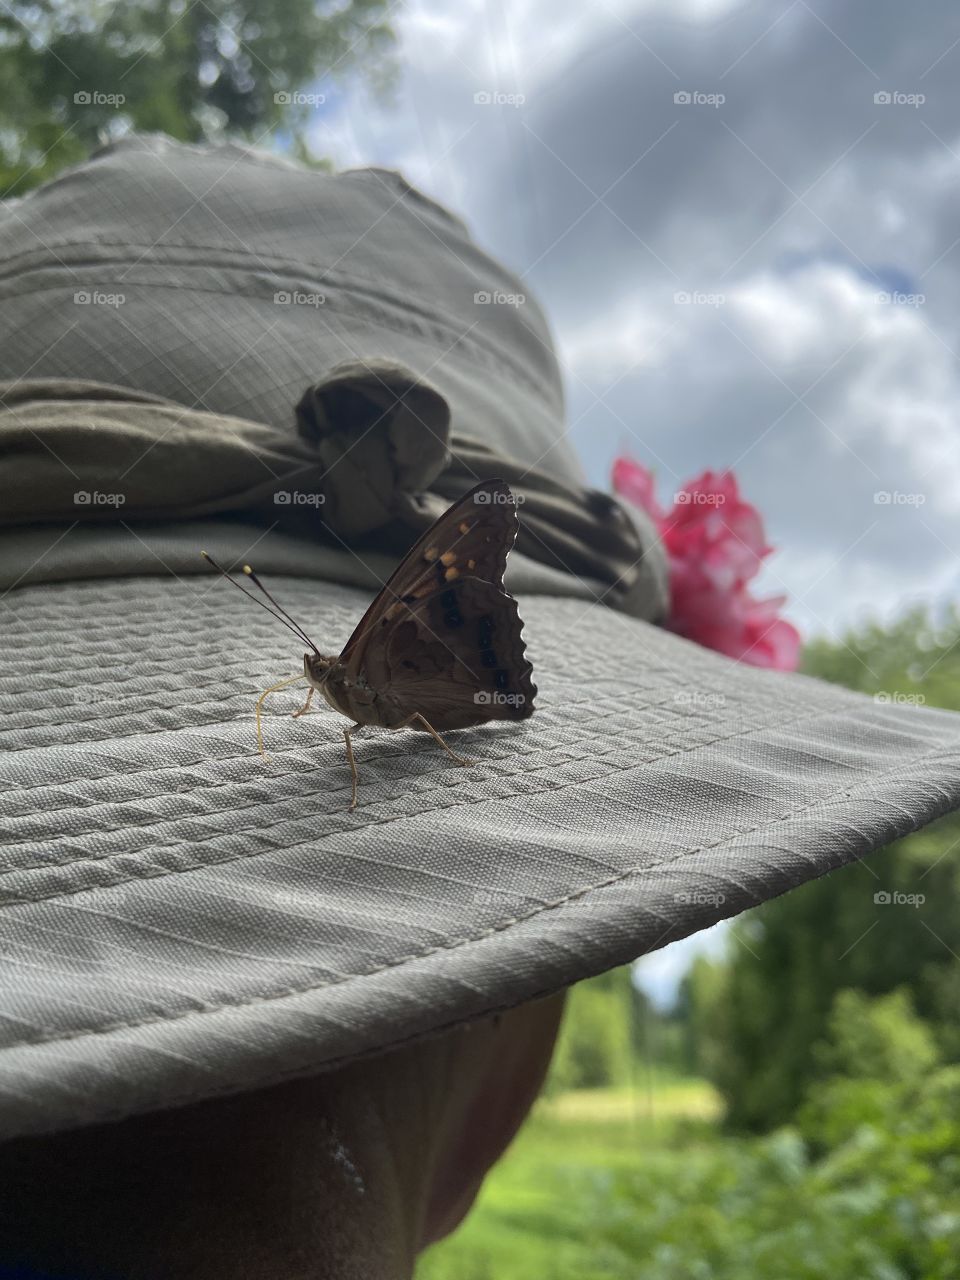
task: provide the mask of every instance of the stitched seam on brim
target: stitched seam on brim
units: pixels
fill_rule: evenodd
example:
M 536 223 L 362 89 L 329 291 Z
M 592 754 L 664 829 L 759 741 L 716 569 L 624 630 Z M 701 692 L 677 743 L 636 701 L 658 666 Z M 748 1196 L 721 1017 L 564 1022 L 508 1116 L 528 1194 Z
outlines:
M 528 749 L 520 746 L 527 738 L 520 739 L 498 754 L 492 752 L 481 756 L 476 767 L 495 767 L 518 757 L 534 755 L 539 752 L 571 761 L 582 762 L 623 754 L 620 748 L 612 748 L 607 752 L 585 751 L 585 747 L 608 736 L 610 731 L 602 723 L 638 709 L 620 702 L 603 709 L 603 698 L 585 700 L 539 705 L 540 725 L 549 724 L 549 715 L 555 715 L 557 724 L 564 723 L 562 716 L 574 707 L 590 707 L 595 713 L 589 720 L 578 724 L 577 753 L 572 752 L 569 739 L 561 738 L 551 745 L 531 745 Z M 647 765 L 735 739 L 794 725 L 819 714 L 837 714 L 821 710 L 802 717 L 784 711 L 782 720 L 769 719 L 760 723 L 752 722 L 747 728 L 679 748 L 665 749 L 660 745 L 651 743 L 649 748 L 660 753 L 638 763 Z M 136 778 L 155 780 L 166 774 L 181 775 L 184 769 L 207 764 L 217 766 L 255 759 L 259 753 L 249 748 L 233 754 L 217 756 L 211 761 L 201 757 L 194 761 L 151 766 L 126 771 L 116 776 L 126 779 Z M 90 781 L 102 781 L 114 774 L 105 773 L 94 778 L 55 779 L 29 785 L 0 789 L 0 803 L 4 796 L 16 796 L 19 800 L 34 791 L 63 791 Z M 84 804 L 75 801 L 66 805 L 41 804 L 44 818 L 57 813 L 83 813 L 142 802 L 143 796 L 132 795 L 121 799 L 110 799 Z M 68 839 L 126 831 L 139 831 L 177 821 L 176 817 L 167 816 L 143 822 L 121 822 L 111 826 L 99 824 L 70 832 Z M 179 789 L 155 791 L 152 797 L 164 799 L 198 794 L 204 796 L 227 787 L 244 786 L 244 780 L 233 777 L 222 781 L 206 780 L 191 791 L 185 793 Z M 278 761 L 288 759 L 294 761 L 324 745 L 333 746 L 339 739 L 335 736 L 328 742 L 322 738 L 314 743 L 297 745 L 273 750 L 273 757 Z M 32 863 L 21 863 L 0 869 L 0 879 L 17 872 L 43 868 L 69 867 L 76 861 L 95 860 L 81 857 L 58 862 L 47 859 Z M 301 769 L 289 768 L 278 777 L 292 778 L 320 772 L 331 767 L 328 761 Z M 376 752 L 374 748 L 363 758 L 366 766 L 411 752 L 398 750 Z M 111 744 L 141 735 L 128 735 L 124 738 L 81 739 L 68 745 L 77 746 Z M 37 842 L 40 836 L 32 836 L 21 839 L 5 840 L 3 848 L 11 851 Z M 668 709 L 672 693 L 661 702 L 646 704 L 641 710 L 652 713 Z M 230 805 L 230 813 L 236 813 L 259 808 L 264 802 L 259 800 L 249 805 Z M 0 821 L 9 821 L 11 825 L 34 816 L 31 812 L 8 817 L 0 813 Z M 679 722 L 664 719 L 657 720 L 657 729 L 680 728 Z M 244 718 L 215 723 L 212 727 L 228 726 L 247 722 Z M 499 776 L 519 776 L 532 770 L 502 771 Z M 422 742 L 416 754 L 427 755 L 431 749 L 429 743 Z M 222 811 L 212 810 L 192 817 L 212 818 Z M 223 834 L 242 834 L 244 830 L 264 830 L 259 826 Z M 285 720 L 290 714 L 282 712 L 271 718 Z M 16 750 L 42 751 L 44 745 Z M 151 733 L 170 733 L 169 729 L 145 731 Z M 551 768 L 551 761 L 546 761 L 539 768 Z M 192 729 L 210 728 L 211 724 L 202 724 Z M 383 742 L 387 739 L 366 739 L 372 742 Z M 56 725 L 74 722 L 51 722 Z M 105 854 L 103 858 L 119 855 Z
M 46 895 L 32 896 L 12 893 L 5 901 L 0 901 L 0 909 L 69 897 L 84 893 L 160 879 L 242 861 L 249 861 L 319 844 L 328 839 L 337 839 L 400 821 L 414 821 L 427 815 L 477 804 L 504 802 L 526 797 L 528 793 L 518 790 L 509 796 L 481 796 L 465 800 L 454 800 L 411 812 L 389 815 L 366 823 L 360 827 L 343 827 L 326 835 L 319 835 L 263 851 L 229 856 L 175 869 L 120 878 L 106 884 L 90 885 Z M 235 831 L 221 832 L 201 840 L 178 841 L 152 845 L 134 854 L 118 852 L 95 857 L 81 857 L 58 863 L 52 862 L 25 864 L 0 871 L 0 880 L 23 871 L 40 870 L 64 870 L 80 864 L 101 865 L 109 859 L 157 854 L 180 848 L 185 844 L 198 845 L 221 839 L 241 837 L 252 832 L 261 833 L 291 820 L 281 819 L 266 826 L 258 824 Z M 770 729 L 779 730 L 785 726 L 773 722 L 659 754 L 650 760 L 636 761 L 608 770 L 604 777 L 650 767 L 660 762 L 706 749 L 721 743 L 740 739 L 746 740 Z M 516 771 L 508 777 L 528 777 L 537 772 L 556 768 L 556 761 L 547 761 L 535 768 Z M 587 785 L 596 779 L 576 780 L 547 788 L 550 794 Z M 832 713 L 816 711 L 803 716 L 792 716 L 784 722 L 788 727 Z M 572 757 L 575 763 L 585 763 L 604 757 L 601 752 Z M 345 784 L 325 790 L 325 795 L 335 795 L 350 788 Z M 363 760 L 365 765 L 390 757 L 390 753 Z M 620 756 L 623 747 L 610 749 L 606 756 Z M 435 789 L 437 795 L 450 789 L 440 783 Z M 429 744 L 424 743 L 421 753 L 429 751 Z M 0 894 L 8 892 L 0 884 Z
M 0 1053 L 33 1045 L 67 1042 L 118 1031 L 131 1031 L 145 1026 L 167 1024 L 225 1011 L 232 1008 L 249 1008 L 344 984 L 359 979 L 369 978 L 438 953 L 448 952 L 506 931 L 517 925 L 578 900 L 590 893 L 614 885 L 632 877 L 652 874 L 685 857 L 719 847 L 736 838 L 766 830 L 797 818 L 841 796 L 853 799 L 853 791 L 864 790 L 934 757 L 938 757 L 943 761 L 960 756 L 960 747 L 950 754 L 939 748 L 911 758 L 894 770 L 870 776 L 861 787 L 840 789 L 799 809 L 746 829 L 736 829 L 713 842 L 692 847 L 674 854 L 653 866 L 631 868 L 599 882 L 594 882 L 558 899 L 515 917 L 509 918 L 476 934 L 452 939 L 445 943 L 397 958 L 375 968 L 328 981 L 241 1000 L 231 1001 L 199 1010 L 187 1010 L 132 1022 L 120 1022 L 32 1040 L 21 1040 L 4 1046 Z

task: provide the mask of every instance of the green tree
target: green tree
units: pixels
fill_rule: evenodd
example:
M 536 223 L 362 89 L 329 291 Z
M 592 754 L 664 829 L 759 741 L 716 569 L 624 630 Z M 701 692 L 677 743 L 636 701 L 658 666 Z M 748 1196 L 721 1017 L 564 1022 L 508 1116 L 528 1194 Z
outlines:
M 626 1085 L 630 1081 L 634 1052 L 633 1044 L 636 1005 L 640 997 L 633 987 L 629 966 L 625 966 L 576 984 L 569 993 L 564 1017 L 548 1080 L 548 1091 L 555 1092 L 576 1089 Z
M 360 66 L 380 82 L 390 77 L 393 41 L 385 0 L 181 0 L 10 0 L 0 11 L 0 194 L 21 194 L 87 154 L 101 142 L 131 128 L 164 132 L 188 142 L 222 134 L 257 140 L 273 130 L 283 129 L 295 154 L 307 159 L 306 125 L 316 107 L 302 91 L 323 76 L 339 76 Z
M 936 1044 L 928 1026 L 915 1013 L 909 992 L 902 987 L 884 996 L 871 998 L 853 989 L 840 991 L 834 1001 L 828 1024 L 829 1038 L 815 1049 L 815 1054 L 825 1074 L 860 1078 L 876 1078 L 895 1083 L 912 1081 L 923 1076 L 938 1059 Z

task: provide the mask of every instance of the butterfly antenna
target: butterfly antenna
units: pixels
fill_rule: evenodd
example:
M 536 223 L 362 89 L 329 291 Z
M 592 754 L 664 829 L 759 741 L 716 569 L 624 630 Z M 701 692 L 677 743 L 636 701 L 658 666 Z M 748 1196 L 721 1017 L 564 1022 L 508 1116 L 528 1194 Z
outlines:
M 242 565 L 243 571 L 270 602 L 270 606 L 253 593 L 249 591 L 228 572 L 221 567 L 207 551 L 201 551 L 201 555 L 229 582 L 255 603 L 262 607 L 290 630 L 315 653 L 319 654 L 319 650 L 300 625 L 279 604 L 265 587 L 249 565 Z

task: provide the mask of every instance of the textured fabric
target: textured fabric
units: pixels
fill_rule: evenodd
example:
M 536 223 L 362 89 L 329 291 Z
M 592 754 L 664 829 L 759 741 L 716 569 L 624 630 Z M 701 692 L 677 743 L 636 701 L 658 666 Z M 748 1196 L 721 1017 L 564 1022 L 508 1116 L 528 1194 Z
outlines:
M 890 706 L 807 679 L 748 669 L 591 602 L 528 595 L 520 601 L 539 692 L 537 713 L 522 725 L 487 726 L 450 736 L 477 764 L 460 770 L 423 734 L 365 731 L 357 740 L 361 806 L 351 815 L 340 717 L 323 712 L 292 720 L 302 687 L 276 694 L 265 727 L 270 764 L 256 753 L 251 705 L 259 690 L 301 666 L 294 640 L 221 581 L 132 579 L 29 587 L 15 593 L 0 695 L 7 752 L 2 761 L 0 1135 L 61 1127 L 288 1078 L 543 994 L 697 929 L 885 844 L 960 802 L 960 717 L 947 712 Z M 282 602 L 327 644 L 343 643 L 369 597 L 351 589 L 284 577 L 271 583 Z
M 183 408 L 170 401 L 107 384 L 49 378 L 0 383 L 0 526 L 79 521 L 85 524 L 123 521 L 178 520 L 217 513 L 240 513 L 284 532 L 300 533 L 341 547 L 353 541 L 395 552 L 408 546 L 481 475 L 514 482 L 516 501 L 525 507 L 520 546 L 529 556 L 574 575 L 586 574 L 601 583 L 611 605 L 655 621 L 664 616 L 667 592 L 666 564 L 651 523 L 643 532 L 614 497 L 558 482 L 475 441 L 449 437 L 449 406 L 437 390 L 399 366 L 370 361 L 339 366 L 305 392 L 285 430 L 244 419 Z
M 310 384 L 339 363 L 376 357 L 402 365 L 436 386 L 451 406 L 453 433 L 473 437 L 562 481 L 578 483 L 582 475 L 564 433 L 560 376 L 543 314 L 518 278 L 475 246 L 461 221 L 387 169 L 361 169 L 333 175 L 307 170 L 250 148 L 189 146 L 158 137 L 133 135 L 0 210 L 0 379 L 59 377 L 113 383 L 194 407 L 287 429 L 293 407 Z

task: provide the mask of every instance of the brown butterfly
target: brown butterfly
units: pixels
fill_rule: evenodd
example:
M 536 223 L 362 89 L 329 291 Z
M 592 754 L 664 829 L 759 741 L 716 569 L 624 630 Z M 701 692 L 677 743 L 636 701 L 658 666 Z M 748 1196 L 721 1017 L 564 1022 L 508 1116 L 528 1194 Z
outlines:
M 455 754 L 439 733 L 495 720 L 522 720 L 533 714 L 536 689 L 531 679 L 532 664 L 526 659 L 517 602 L 502 586 L 506 560 L 519 532 L 515 498 L 505 480 L 483 481 L 451 506 L 414 545 L 367 610 L 339 657 L 322 654 L 300 625 L 279 605 L 247 564 L 242 569 L 270 603 L 248 592 L 205 552 L 201 554 L 225 577 L 285 625 L 312 650 L 304 654 L 304 673 L 273 686 L 260 696 L 256 707 L 258 744 L 265 758 L 260 712 L 267 695 L 305 677 L 310 686 L 305 704 L 293 716 L 303 715 L 317 689 L 334 709 L 355 722 L 343 731 L 352 777 L 351 811 L 357 805 L 358 774 L 350 736 L 366 724 L 396 730 L 409 727 L 428 732 L 460 766 L 474 763 Z

